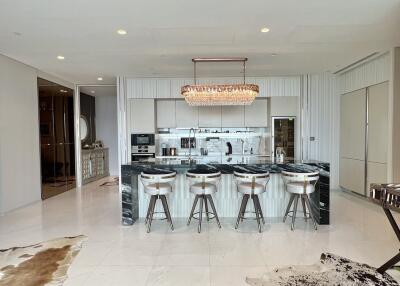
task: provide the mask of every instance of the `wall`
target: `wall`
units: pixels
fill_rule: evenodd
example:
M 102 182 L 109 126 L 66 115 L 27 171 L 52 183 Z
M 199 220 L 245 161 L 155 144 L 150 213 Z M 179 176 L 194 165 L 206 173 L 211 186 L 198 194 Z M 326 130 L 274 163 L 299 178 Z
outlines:
M 109 148 L 109 167 L 110 175 L 115 176 L 119 174 L 118 153 L 118 126 L 117 121 L 118 117 L 117 112 L 117 96 L 96 96 L 95 104 L 96 112 L 96 128 L 97 140 L 103 140 L 104 146 Z
M 340 108 L 340 97 L 338 93 L 338 85 L 337 78 L 332 74 L 326 73 L 307 75 L 303 76 L 303 82 L 302 113 L 302 143 L 303 159 L 310 160 L 319 160 L 331 163 L 331 188 L 339 188 L 339 146 Z
M 193 78 L 122 78 L 126 87 L 126 92 L 127 98 L 182 98 L 181 93 L 181 87 L 188 84 L 193 84 Z M 300 76 L 284 76 L 278 77 L 246 77 L 246 83 L 253 83 L 259 86 L 259 97 L 292 96 L 300 96 L 300 84 L 301 80 Z M 243 78 L 233 77 L 227 77 L 223 78 L 198 78 L 197 81 L 201 84 L 218 84 L 243 83 Z
M 40 159 L 39 152 L 38 106 L 37 83 L 37 74 L 35 69 L 13 60 L 4 56 L 0 55 L 0 128 L 1 132 L 0 139 L 0 213 L 4 213 L 11 210 L 41 199 Z
M 41 187 L 39 133 L 38 98 L 37 81 L 37 77 L 52 81 L 73 88 L 73 84 L 2 55 L 0 55 L 0 151 L 0 215 L 7 212 L 34 202 L 41 200 Z

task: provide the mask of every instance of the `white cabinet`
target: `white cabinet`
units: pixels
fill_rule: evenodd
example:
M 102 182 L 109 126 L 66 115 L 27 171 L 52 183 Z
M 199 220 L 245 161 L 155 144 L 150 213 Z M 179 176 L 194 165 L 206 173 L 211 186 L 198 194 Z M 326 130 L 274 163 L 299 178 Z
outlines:
M 364 195 L 364 182 L 365 174 L 364 176 L 365 166 L 365 160 L 360 160 L 345 158 L 341 157 L 340 160 L 339 173 L 340 183 L 339 181 L 340 186 L 348 190 Z
M 245 116 L 244 111 L 245 110 L 244 106 L 222 106 L 222 120 L 221 118 L 222 123 L 222 127 L 244 127 Z
M 299 110 L 299 97 L 295 96 L 279 96 L 275 97 L 271 97 L 271 106 L 270 108 L 271 116 L 281 116 L 285 117 L 292 116 L 298 116 Z
M 156 112 L 157 121 L 157 128 L 172 128 L 176 127 L 176 117 L 175 100 L 157 100 L 156 105 L 157 114 Z
M 199 123 L 198 118 L 199 118 L 198 107 L 192 107 L 187 104 L 184 100 L 176 100 L 176 127 L 190 127 L 188 128 L 194 127 L 198 127 Z
M 129 111 L 130 117 L 130 133 L 155 133 L 155 108 L 153 99 L 130 99 L 129 101 L 130 113 Z
M 199 127 L 221 127 L 221 106 L 208 106 L 206 107 L 199 107 Z
M 369 99 L 368 108 L 369 109 L 368 116 L 368 162 L 387 163 L 388 149 L 389 118 L 388 111 L 388 97 L 389 93 L 388 88 L 388 83 L 386 82 L 368 88 L 368 101 Z
M 365 149 L 366 115 L 366 89 L 361 89 L 341 96 L 341 108 L 340 137 L 340 157 L 342 157 L 350 159 L 365 160 Z
M 266 99 L 256 99 L 251 105 L 245 106 L 245 126 L 248 127 L 267 127 L 268 125 L 268 100 Z

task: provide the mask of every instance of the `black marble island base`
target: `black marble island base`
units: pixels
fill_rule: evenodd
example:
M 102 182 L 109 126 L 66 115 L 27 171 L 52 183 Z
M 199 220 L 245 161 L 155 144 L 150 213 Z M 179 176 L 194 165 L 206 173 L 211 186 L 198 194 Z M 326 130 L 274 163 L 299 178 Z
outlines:
M 319 224 L 324 225 L 329 224 L 330 188 L 330 167 L 329 163 L 313 161 L 306 161 L 286 160 L 282 163 L 277 163 L 273 161 L 268 157 L 257 157 L 255 158 L 247 158 L 244 162 L 234 163 L 228 158 L 222 162 L 216 163 L 203 164 L 199 159 L 197 163 L 187 164 L 187 160 L 167 159 L 156 159 L 151 162 L 130 163 L 121 166 L 122 194 L 122 223 L 125 225 L 132 225 L 139 217 L 139 207 L 147 208 L 147 205 L 141 207 L 139 195 L 140 182 L 137 176 L 143 171 L 161 173 L 165 170 L 171 170 L 175 171 L 179 174 L 183 175 L 190 169 L 222 171 L 223 176 L 233 174 L 234 170 L 251 173 L 268 171 L 277 181 L 282 171 L 299 172 L 309 172 L 317 170 L 320 172 L 320 180 L 316 185 L 316 189 L 314 193 L 310 195 L 313 214 Z M 268 185 L 268 191 L 280 195 L 272 197 L 275 200 L 281 200 L 281 195 L 285 192 L 282 187 L 275 183 Z M 237 192 L 231 183 L 226 183 L 224 192 Z M 184 198 L 185 202 L 175 203 L 175 208 L 192 203 L 190 198 Z M 188 217 L 189 213 L 182 212 L 178 216 Z M 282 206 L 287 202 L 275 202 Z M 235 217 L 237 213 L 233 216 L 231 211 L 230 217 Z M 237 205 L 241 202 L 238 198 Z M 281 218 L 284 214 L 282 211 Z

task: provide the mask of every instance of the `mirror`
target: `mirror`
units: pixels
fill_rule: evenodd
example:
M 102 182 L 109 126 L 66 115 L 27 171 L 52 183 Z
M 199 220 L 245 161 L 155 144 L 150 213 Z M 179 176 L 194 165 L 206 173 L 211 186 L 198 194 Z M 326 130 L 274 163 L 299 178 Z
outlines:
M 81 141 L 83 141 L 87 139 L 88 135 L 88 124 L 87 119 L 83 116 L 81 114 L 80 121 L 80 135 Z

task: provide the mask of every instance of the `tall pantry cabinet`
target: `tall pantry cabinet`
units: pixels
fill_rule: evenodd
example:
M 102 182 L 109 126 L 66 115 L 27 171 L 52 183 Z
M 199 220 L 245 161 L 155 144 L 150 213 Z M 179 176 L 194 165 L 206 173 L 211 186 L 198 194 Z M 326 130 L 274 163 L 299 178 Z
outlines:
M 379 84 L 341 95 L 340 130 L 340 186 L 344 188 L 363 195 L 367 195 L 370 183 L 386 183 L 388 176 L 389 116 L 389 85 L 387 81 Z

